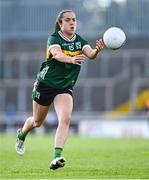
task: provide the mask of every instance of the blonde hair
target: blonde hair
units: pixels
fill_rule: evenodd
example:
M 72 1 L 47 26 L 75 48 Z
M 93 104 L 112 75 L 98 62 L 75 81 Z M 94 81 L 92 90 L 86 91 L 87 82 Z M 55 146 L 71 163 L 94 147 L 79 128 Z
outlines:
M 57 17 L 56 19 L 55 26 L 55 32 L 57 32 L 61 30 L 60 25 L 62 22 L 63 15 L 68 12 L 73 12 L 73 10 L 65 9 L 67 10 L 64 10 L 60 11 L 60 12 Z

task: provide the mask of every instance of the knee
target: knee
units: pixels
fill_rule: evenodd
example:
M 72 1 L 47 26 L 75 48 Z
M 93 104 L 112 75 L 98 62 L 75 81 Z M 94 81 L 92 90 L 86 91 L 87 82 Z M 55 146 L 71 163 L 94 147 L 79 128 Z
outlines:
M 72 117 L 67 116 L 62 118 L 61 118 L 59 122 L 60 122 L 61 125 L 66 126 L 70 126 L 71 118 Z

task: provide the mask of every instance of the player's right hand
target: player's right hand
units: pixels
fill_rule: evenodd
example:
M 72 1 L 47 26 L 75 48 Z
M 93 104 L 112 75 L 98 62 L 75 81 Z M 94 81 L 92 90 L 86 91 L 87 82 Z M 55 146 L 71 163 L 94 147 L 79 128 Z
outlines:
M 73 57 L 72 58 L 72 64 L 75 64 L 80 65 L 84 62 L 85 58 L 85 55 L 81 54 L 82 55 L 76 55 Z

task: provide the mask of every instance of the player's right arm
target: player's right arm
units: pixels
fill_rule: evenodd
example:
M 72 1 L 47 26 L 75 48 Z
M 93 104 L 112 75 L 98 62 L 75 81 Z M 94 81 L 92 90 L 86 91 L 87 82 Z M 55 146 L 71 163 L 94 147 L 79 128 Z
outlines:
M 72 57 L 67 55 L 63 53 L 60 46 L 56 45 L 54 46 L 52 46 L 49 50 L 50 52 L 53 56 L 53 58 L 61 62 L 68 63 L 76 64 L 79 65 L 83 63 L 84 61 L 85 56 L 83 55 L 76 55 Z

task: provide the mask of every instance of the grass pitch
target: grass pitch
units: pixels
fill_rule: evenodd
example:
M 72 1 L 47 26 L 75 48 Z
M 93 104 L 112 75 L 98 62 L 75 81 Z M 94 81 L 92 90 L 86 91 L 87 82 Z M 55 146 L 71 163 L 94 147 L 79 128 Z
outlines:
M 49 170 L 49 164 L 52 159 L 53 155 L 53 146 L 54 136 L 38 136 L 28 135 L 26 142 L 26 152 L 24 156 L 20 156 L 16 154 L 14 146 L 16 140 L 14 136 L 10 136 L 0 135 L 0 179 L 149 179 L 149 139 L 133 138 L 132 139 L 126 138 L 119 139 L 103 138 L 92 138 L 78 137 L 70 136 L 66 144 L 62 155 L 66 158 L 67 162 L 65 167 L 54 171 Z

